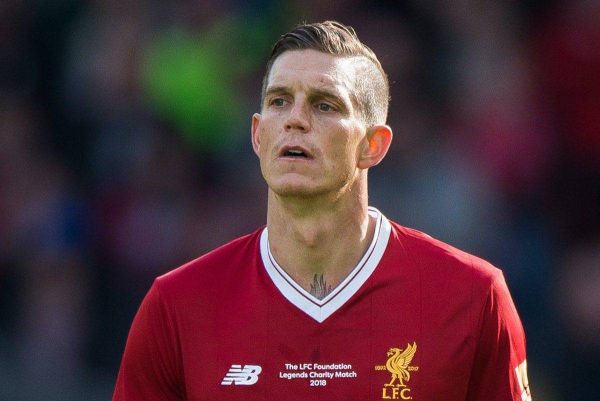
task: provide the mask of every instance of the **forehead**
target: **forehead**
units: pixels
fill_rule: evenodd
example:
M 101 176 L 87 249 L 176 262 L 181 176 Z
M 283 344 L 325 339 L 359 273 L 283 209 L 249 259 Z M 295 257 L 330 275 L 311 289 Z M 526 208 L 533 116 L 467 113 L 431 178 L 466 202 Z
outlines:
M 352 58 L 335 56 L 311 49 L 287 51 L 280 55 L 273 64 L 270 71 L 267 84 L 267 91 L 272 87 L 303 87 L 334 91 L 341 95 L 351 93 L 354 87 L 355 69 Z

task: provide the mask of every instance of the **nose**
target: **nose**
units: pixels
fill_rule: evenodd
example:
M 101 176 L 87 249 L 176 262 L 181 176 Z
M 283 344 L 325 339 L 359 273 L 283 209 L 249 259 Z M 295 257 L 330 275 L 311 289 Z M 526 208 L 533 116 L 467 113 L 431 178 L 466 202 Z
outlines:
M 310 117 L 307 111 L 307 106 L 301 102 L 295 102 L 289 113 L 285 122 L 285 130 L 288 131 L 297 130 L 301 132 L 308 132 L 310 129 Z

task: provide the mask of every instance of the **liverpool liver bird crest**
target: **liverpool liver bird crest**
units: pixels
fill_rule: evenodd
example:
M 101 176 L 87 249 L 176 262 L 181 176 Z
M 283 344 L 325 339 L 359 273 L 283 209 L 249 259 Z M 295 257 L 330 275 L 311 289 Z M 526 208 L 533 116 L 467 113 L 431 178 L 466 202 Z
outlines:
M 405 387 L 404 381 L 410 381 L 410 374 L 408 368 L 415 354 L 417 347 L 415 342 L 412 345 L 407 343 L 407 347 L 403 350 L 399 348 L 391 348 L 387 353 L 388 358 L 386 365 L 387 370 L 391 373 L 392 377 L 391 381 L 384 386 L 386 387 L 393 386 L 395 381 L 399 382 L 395 386 L 400 387 Z

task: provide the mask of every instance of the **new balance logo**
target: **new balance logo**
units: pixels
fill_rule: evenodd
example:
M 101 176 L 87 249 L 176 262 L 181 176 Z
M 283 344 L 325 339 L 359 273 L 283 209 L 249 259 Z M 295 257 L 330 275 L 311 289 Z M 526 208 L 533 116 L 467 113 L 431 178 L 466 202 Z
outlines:
M 244 365 L 243 367 L 240 365 L 232 365 L 231 367 L 223 379 L 221 383 L 223 385 L 253 385 L 258 381 L 258 377 L 262 370 L 261 366 L 255 365 Z

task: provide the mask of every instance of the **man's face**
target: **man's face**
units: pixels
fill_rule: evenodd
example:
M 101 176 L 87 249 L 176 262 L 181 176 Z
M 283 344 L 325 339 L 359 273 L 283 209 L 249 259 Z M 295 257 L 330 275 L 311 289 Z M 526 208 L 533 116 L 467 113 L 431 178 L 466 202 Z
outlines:
M 309 197 L 328 194 L 336 196 L 352 185 L 360 174 L 359 162 L 363 148 L 368 145 L 365 137 L 366 128 L 352 99 L 355 71 L 351 58 L 336 57 L 313 50 L 285 51 L 273 64 L 269 75 L 262 113 L 253 115 L 252 128 L 253 147 L 260 160 L 262 173 L 271 190 L 281 196 Z

